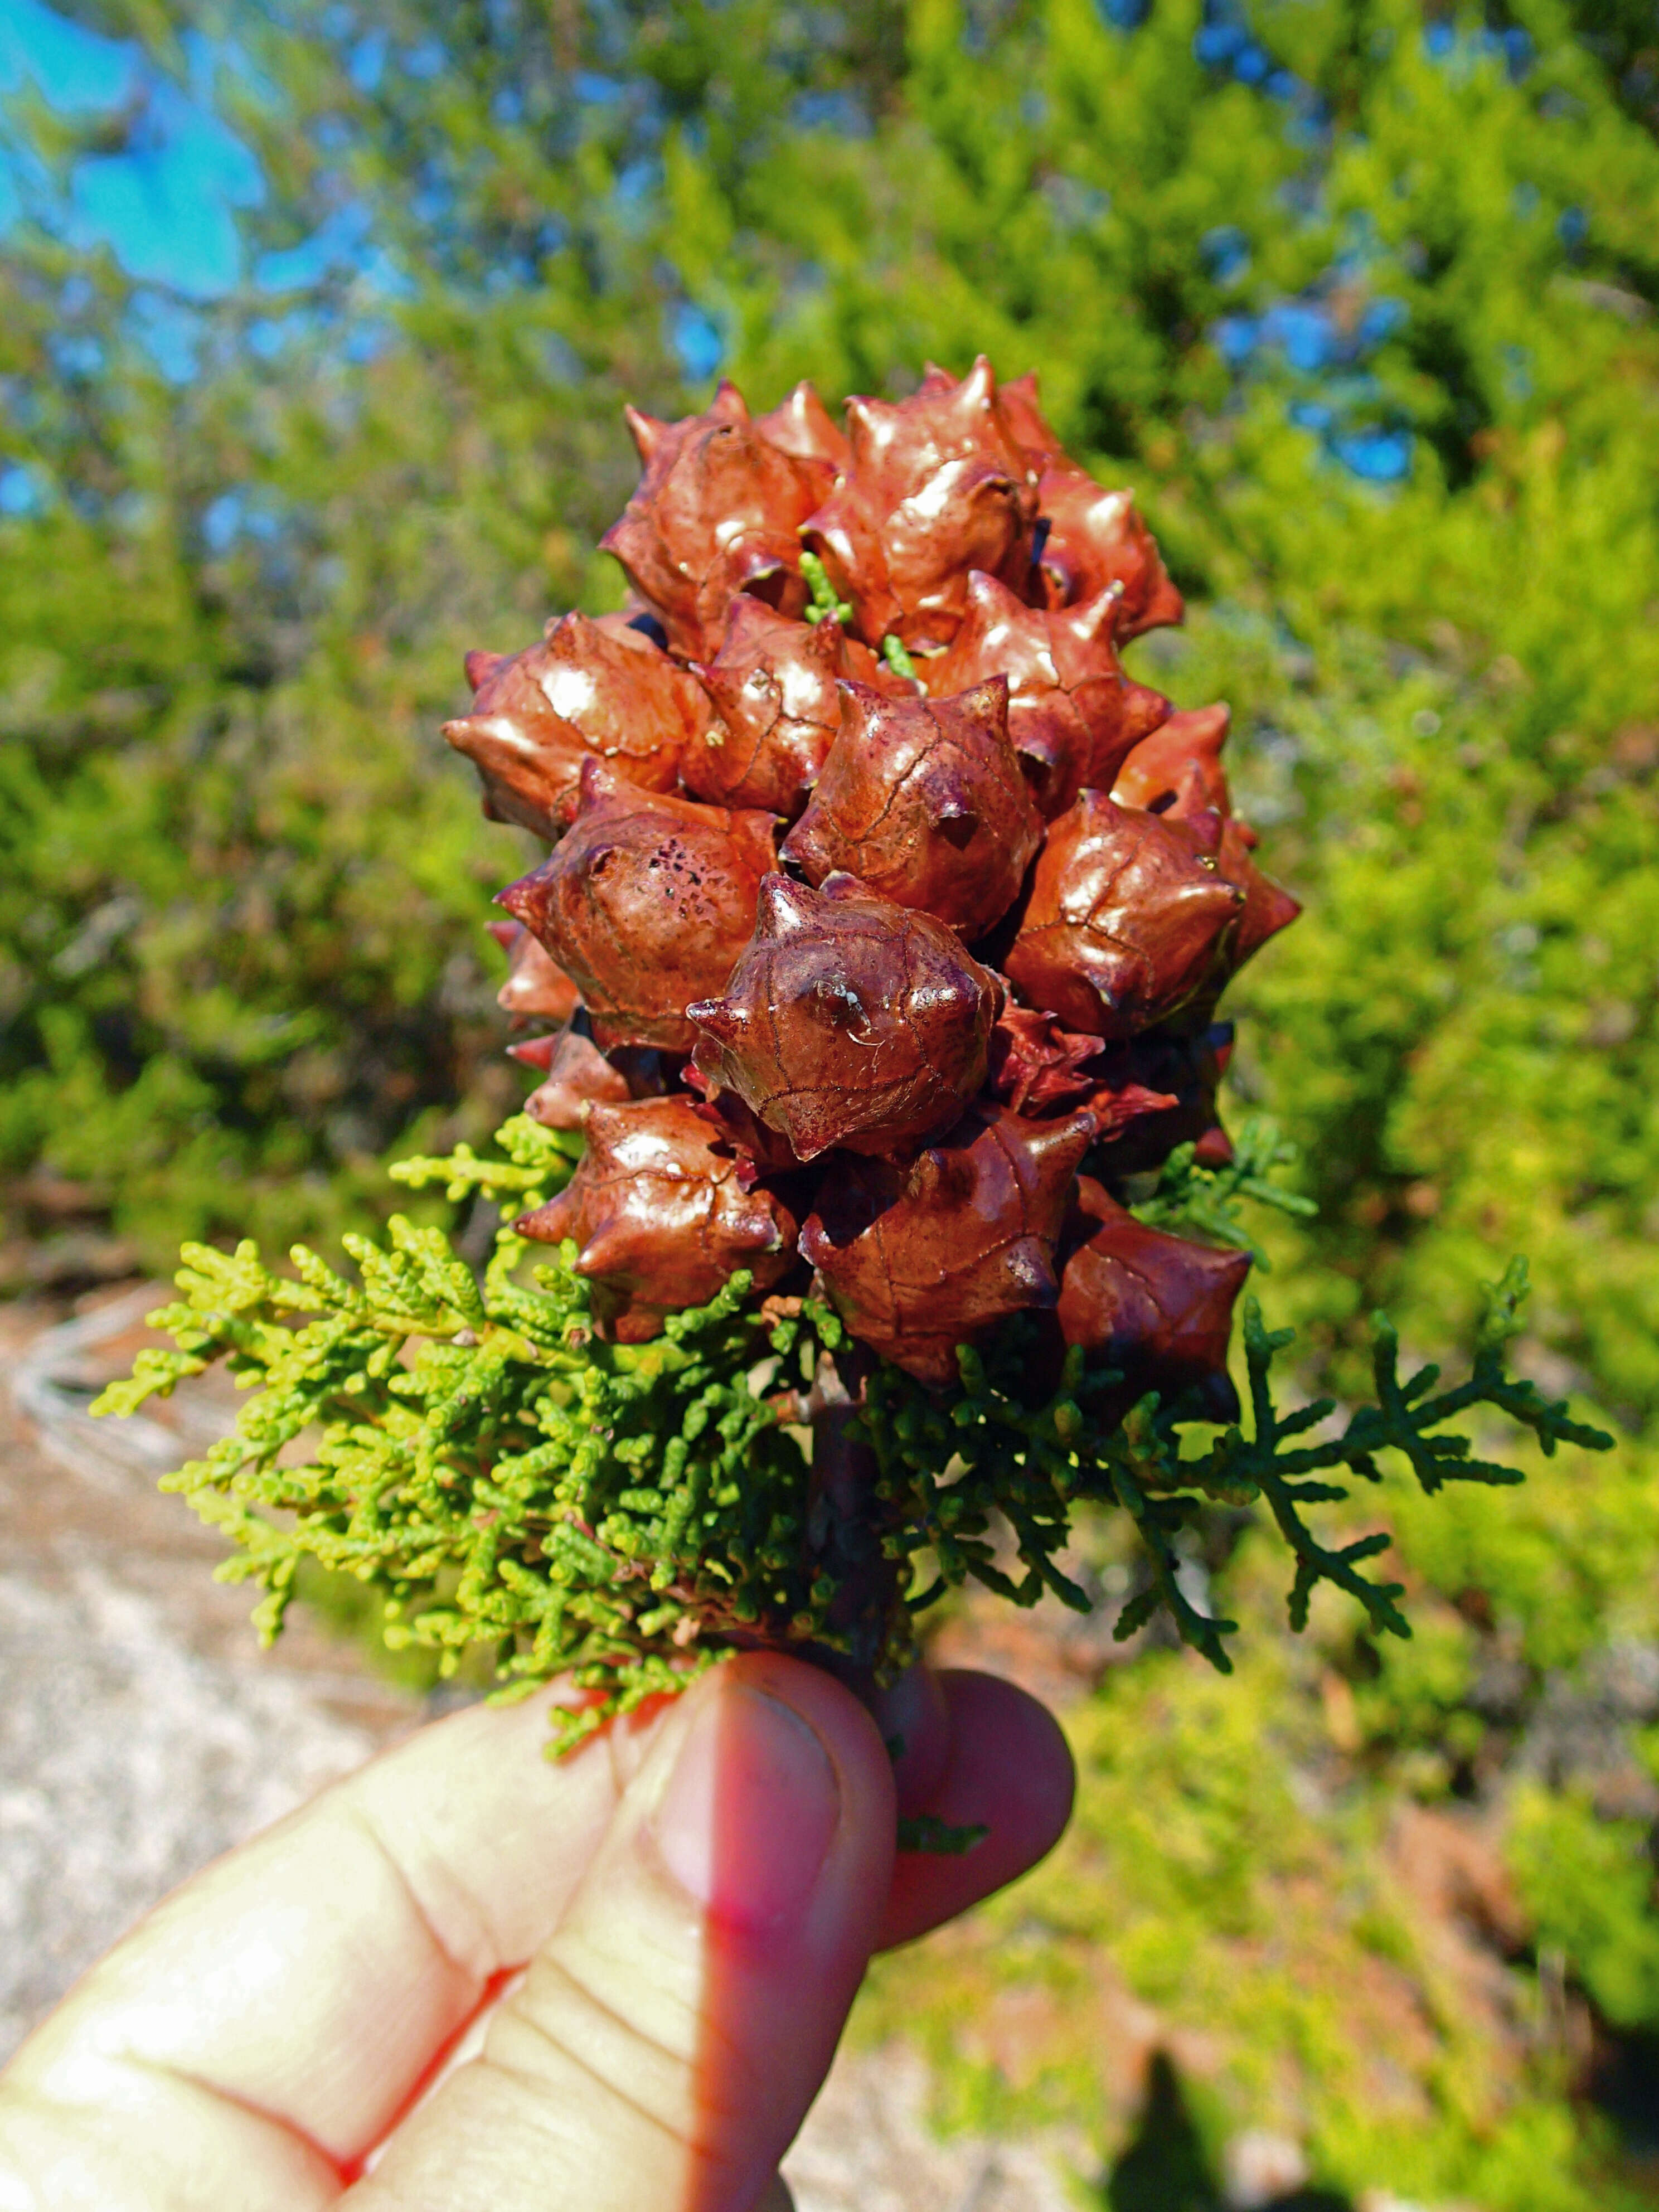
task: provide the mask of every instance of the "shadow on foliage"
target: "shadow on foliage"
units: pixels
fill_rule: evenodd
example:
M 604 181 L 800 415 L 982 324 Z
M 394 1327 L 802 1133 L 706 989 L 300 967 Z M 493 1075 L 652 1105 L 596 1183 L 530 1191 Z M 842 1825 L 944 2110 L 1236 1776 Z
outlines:
M 1177 2070 L 1167 2054 L 1158 2051 L 1151 2063 L 1146 2099 L 1137 2133 L 1101 2185 L 1101 2201 L 1109 2212 L 1226 2212 L 1227 2200 L 1187 2103 Z M 1261 2207 L 1260 2212 L 1352 2212 L 1352 2201 L 1337 2191 L 1307 2187 L 1274 2198 Z

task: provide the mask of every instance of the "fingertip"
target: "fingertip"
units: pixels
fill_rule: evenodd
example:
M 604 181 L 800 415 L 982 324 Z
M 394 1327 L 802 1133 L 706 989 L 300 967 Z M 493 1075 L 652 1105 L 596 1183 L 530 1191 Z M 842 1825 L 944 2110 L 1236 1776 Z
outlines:
M 950 1709 L 939 1674 L 923 1662 L 908 1668 L 892 1686 L 878 1693 L 874 1703 L 875 1720 L 891 1761 L 901 1817 L 918 1814 L 927 1807 L 944 1779 L 951 1753 L 952 1726 Z
M 988 1833 L 961 1856 L 908 1851 L 898 1855 L 878 1947 L 884 1949 L 912 1940 L 1013 1881 L 1040 1862 L 1058 1842 L 1070 1817 L 1076 1785 L 1075 1764 L 1064 1733 L 1052 1714 L 1024 1690 L 995 1676 L 963 1670 L 947 1670 L 938 1678 L 951 1725 L 949 1759 L 939 1783 L 923 1811 L 949 1827 L 984 1826 Z

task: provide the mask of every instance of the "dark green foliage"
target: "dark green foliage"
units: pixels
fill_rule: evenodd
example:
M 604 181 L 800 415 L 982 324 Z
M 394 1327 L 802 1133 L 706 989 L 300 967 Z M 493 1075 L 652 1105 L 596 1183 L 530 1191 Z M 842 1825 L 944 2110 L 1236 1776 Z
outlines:
M 1194 1440 L 1181 1409 L 1149 1393 L 1121 1420 L 1120 1374 L 1070 1349 L 1052 1395 L 1033 1397 L 1034 1324 L 1018 1316 L 986 1356 L 959 1346 L 960 1385 L 939 1395 L 878 1362 L 849 1435 L 876 1462 L 870 1525 L 905 1600 L 874 1652 L 860 1652 L 836 1620 L 848 1566 L 815 1540 L 811 1434 L 798 1425 L 798 1395 L 847 1341 L 836 1316 L 811 1299 L 757 1307 L 741 1270 L 709 1306 L 671 1317 L 662 1340 L 632 1347 L 599 1341 L 573 1245 L 524 1276 L 533 1247 L 503 1226 L 481 1284 L 441 1233 L 393 1216 L 386 1245 L 349 1235 L 356 1283 L 296 1246 L 296 1279 L 271 1273 L 248 1242 L 230 1256 L 191 1245 L 178 1281 L 186 1297 L 153 1317 L 180 1349 L 141 1353 L 133 1380 L 109 1387 L 96 1410 L 126 1413 L 222 1358 L 240 1382 L 261 1385 L 231 1435 L 167 1481 L 240 1548 L 226 1571 L 264 1585 L 256 1621 L 267 1639 L 277 1633 L 305 1556 L 381 1593 L 389 1640 L 435 1645 L 450 1673 L 472 1645 L 489 1647 L 504 1684 L 526 1687 L 567 1672 L 590 1698 L 558 1724 L 562 1745 L 686 1679 L 734 1644 L 805 1644 L 857 1657 L 887 1680 L 911 1658 L 914 1618 L 969 1578 L 1028 1607 L 1047 1592 L 1086 1613 L 1091 1600 L 1059 1566 L 1078 1502 L 1122 1506 L 1144 1543 L 1148 1580 L 1116 1625 L 1125 1638 L 1166 1609 L 1181 1637 L 1224 1671 L 1231 1624 L 1195 1608 L 1182 1586 L 1176 1539 L 1206 1499 L 1245 1508 L 1264 1498 L 1297 1559 L 1291 1620 L 1304 1626 L 1310 1592 L 1328 1580 L 1360 1601 L 1375 1628 L 1407 1635 L 1396 1585 L 1373 1583 L 1358 1568 L 1390 1540 L 1378 1534 L 1331 1551 L 1307 1528 L 1304 1509 L 1347 1496 L 1316 1474 L 1343 1468 L 1376 1481 L 1378 1451 L 1399 1451 L 1429 1493 L 1449 1479 L 1503 1484 L 1520 1478 L 1443 1431 L 1447 1419 L 1483 1406 L 1503 1410 L 1552 1449 L 1558 1437 L 1599 1449 L 1611 1442 L 1503 1370 L 1525 1286 L 1519 1262 L 1494 1294 L 1468 1382 L 1432 1397 L 1433 1368 L 1399 1382 L 1394 1333 L 1378 1319 L 1376 1406 L 1359 1407 L 1330 1441 L 1298 1443 L 1334 1409 L 1328 1400 L 1285 1415 L 1274 1407 L 1268 1368 L 1291 1334 L 1267 1334 L 1252 1301 L 1245 1319 L 1254 1424 Z M 500 1133 L 504 1160 L 459 1153 L 401 1163 L 398 1181 L 535 1207 L 566 1181 L 580 1144 L 519 1116 Z M 1012 1536 L 1017 1571 L 998 1562 L 1002 1531 Z
M 1316 1202 L 1274 1179 L 1273 1170 L 1294 1167 L 1299 1160 L 1299 1149 L 1281 1140 L 1278 1124 L 1268 1116 L 1251 1115 L 1243 1121 L 1233 1138 L 1234 1158 L 1224 1166 L 1210 1167 L 1197 1162 L 1194 1143 L 1176 1146 L 1158 1172 L 1156 1189 L 1132 1209 L 1142 1222 L 1216 1243 L 1251 1250 L 1259 1268 L 1269 1267 L 1267 1255 L 1242 1226 L 1240 1200 L 1250 1200 L 1304 1219 L 1316 1214 Z

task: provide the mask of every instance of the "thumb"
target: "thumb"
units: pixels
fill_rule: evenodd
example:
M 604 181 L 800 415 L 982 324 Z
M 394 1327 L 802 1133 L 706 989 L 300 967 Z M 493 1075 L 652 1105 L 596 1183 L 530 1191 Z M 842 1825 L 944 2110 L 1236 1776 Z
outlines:
M 753 2212 L 821 2083 L 879 1928 L 892 1874 L 896 1802 L 890 1761 L 871 1716 L 823 1672 L 776 1655 L 749 1654 L 717 1667 L 666 1712 L 558 1927 L 491 2023 L 480 2056 L 459 2069 L 404 2124 L 374 2172 L 345 2200 L 356 2212 Z

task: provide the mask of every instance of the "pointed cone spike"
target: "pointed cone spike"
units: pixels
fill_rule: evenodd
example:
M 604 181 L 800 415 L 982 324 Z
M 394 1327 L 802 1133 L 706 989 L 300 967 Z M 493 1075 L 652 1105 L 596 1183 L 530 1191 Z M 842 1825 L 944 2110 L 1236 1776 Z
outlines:
M 487 741 L 490 732 L 490 718 L 470 716 L 447 721 L 441 726 L 441 732 L 453 749 L 471 757 L 477 747 Z
M 641 462 L 648 466 L 670 426 L 635 408 L 630 404 L 625 404 L 623 410 L 625 422 L 633 439 Z
M 513 1224 L 515 1232 L 538 1242 L 557 1244 L 572 1232 L 574 1210 L 568 1189 L 545 1205 L 518 1218 Z
M 533 876 L 526 876 L 497 893 L 493 902 L 503 907 L 527 928 L 538 909 L 538 902 L 535 894 Z
M 958 388 L 957 398 L 963 410 L 979 412 L 988 411 L 995 400 L 997 389 L 994 371 L 988 356 L 981 354 L 977 356 L 969 374 Z
M 757 902 L 757 934 L 763 938 L 780 938 L 810 927 L 812 919 L 808 893 L 782 873 L 769 873 L 762 879 Z
M 988 678 L 961 694 L 954 702 L 957 708 L 993 728 L 1006 729 L 1010 687 L 1008 677 L 1000 673 Z
M 979 612 L 988 621 L 1026 611 L 1025 604 L 1000 580 L 983 570 L 970 571 L 967 588 L 967 596 L 969 610 Z
M 708 412 L 724 421 L 747 424 L 750 419 L 750 410 L 743 394 L 736 385 L 728 379 L 723 377 L 720 380 L 715 397 Z
M 744 1008 L 724 998 L 694 1002 L 687 1006 L 685 1011 L 687 1018 L 722 1044 L 737 1044 L 748 1030 L 748 1018 Z
M 1115 637 L 1124 586 L 1115 580 L 1089 602 L 1060 611 L 1055 619 L 1063 620 L 1079 642 L 1087 645 L 1103 639 L 1109 643 Z
M 505 665 L 511 656 L 476 648 L 465 653 L 464 665 L 467 682 L 475 693 L 481 690 L 490 676 Z

